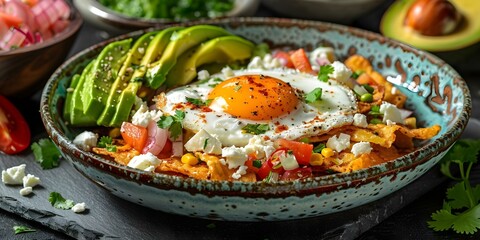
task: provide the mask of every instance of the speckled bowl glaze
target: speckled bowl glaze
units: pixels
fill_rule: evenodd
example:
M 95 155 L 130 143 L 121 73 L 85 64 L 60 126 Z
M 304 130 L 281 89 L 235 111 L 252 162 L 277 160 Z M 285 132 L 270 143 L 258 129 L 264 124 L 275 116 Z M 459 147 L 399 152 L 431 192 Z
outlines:
M 65 125 L 61 113 L 66 90 L 72 75 L 81 70 L 89 60 L 93 59 L 108 42 L 141 35 L 143 31 L 134 32 L 96 45 L 78 54 L 67 61 L 53 74 L 43 92 L 41 102 L 41 115 L 48 133 L 63 153 L 64 157 L 75 166 L 77 170 L 115 195 L 140 205 L 167 212 L 201 218 L 235 221 L 268 221 L 307 218 L 342 211 L 377 200 L 407 185 L 432 168 L 442 157 L 463 131 L 471 114 L 471 100 L 469 91 L 465 82 L 450 66 L 434 56 L 388 39 L 377 34 L 349 27 L 320 22 L 288 19 L 256 18 L 237 18 L 206 21 L 200 23 L 220 25 L 232 32 L 259 43 L 264 41 L 274 47 L 290 46 L 295 47 L 305 47 L 308 51 L 319 45 L 334 47 L 338 59 L 342 59 L 353 54 L 361 54 L 371 60 L 374 67 L 384 75 L 402 76 L 397 87 L 408 96 L 407 108 L 414 109 L 419 123 L 426 126 L 438 124 L 442 127 L 440 134 L 431 140 L 418 142 L 418 150 L 388 163 L 350 173 L 336 174 L 301 181 L 270 183 L 258 182 L 254 183 L 207 181 L 168 175 L 145 172 L 120 165 L 79 149 L 72 144 L 72 137 L 81 131 Z

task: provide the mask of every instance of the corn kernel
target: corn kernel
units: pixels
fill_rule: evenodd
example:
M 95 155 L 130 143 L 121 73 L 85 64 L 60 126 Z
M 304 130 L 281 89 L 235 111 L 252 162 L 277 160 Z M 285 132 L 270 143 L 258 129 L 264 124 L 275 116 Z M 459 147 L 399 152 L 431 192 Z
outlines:
M 410 117 L 405 119 L 405 124 L 408 128 L 412 129 L 416 129 L 417 128 L 416 123 L 416 118 L 414 117 Z
M 114 128 L 109 131 L 109 136 L 112 138 L 118 138 L 121 134 L 120 129 L 118 128 Z
M 313 166 L 319 166 L 323 165 L 324 160 L 324 156 L 319 153 L 313 153 L 311 156 L 310 160 L 310 164 Z
M 330 157 L 331 157 L 335 154 L 334 153 L 333 149 L 326 147 L 327 148 L 323 148 L 321 152 L 322 155 L 327 158 Z
M 198 162 L 199 162 L 197 157 L 196 157 L 191 153 L 188 153 L 184 154 L 181 158 L 181 162 L 185 164 L 194 165 L 198 164 Z

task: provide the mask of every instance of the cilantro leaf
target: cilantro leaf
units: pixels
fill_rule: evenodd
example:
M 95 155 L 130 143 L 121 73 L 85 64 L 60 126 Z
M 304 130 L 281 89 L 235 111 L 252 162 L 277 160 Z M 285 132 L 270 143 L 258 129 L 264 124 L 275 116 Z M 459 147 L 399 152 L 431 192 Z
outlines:
M 322 88 L 315 88 L 315 89 L 308 93 L 305 97 L 305 101 L 308 103 L 312 103 L 316 101 L 321 100 L 322 94 Z
M 112 144 L 113 140 L 111 137 L 107 136 L 102 136 L 99 141 L 98 143 L 98 147 L 102 148 L 106 148 L 108 144 L 109 145 Z
M 254 135 L 261 134 L 262 134 L 269 130 L 270 130 L 270 128 L 268 124 L 248 124 L 242 128 L 243 131 L 247 133 L 256 134 Z
M 324 82 L 328 82 L 329 78 L 329 74 L 331 74 L 335 71 L 334 70 L 333 66 L 329 65 L 324 65 L 320 67 L 318 75 L 318 79 Z
M 74 202 L 72 200 L 66 199 L 59 193 L 57 192 L 51 192 L 48 199 L 52 206 L 56 208 L 61 209 L 67 210 L 72 208 L 74 206 Z
M 102 136 L 99 141 L 97 145 L 101 148 L 105 148 L 110 152 L 116 152 L 116 146 L 111 143 L 113 143 L 113 139 L 109 136 Z
M 480 227 L 480 184 L 472 187 L 469 179 L 472 166 L 478 161 L 477 157 L 480 150 L 480 140 L 471 140 L 461 139 L 456 142 L 441 161 L 441 172 L 453 179 L 459 181 L 457 184 L 447 190 L 447 199 L 444 203 L 442 209 L 432 214 L 432 221 L 427 221 L 428 225 L 436 231 L 441 231 L 451 229 L 460 234 L 474 234 Z M 452 165 L 458 165 L 459 177 L 455 177 L 450 170 Z
M 188 102 L 200 107 L 204 106 L 208 106 L 211 102 L 212 100 L 210 99 L 205 100 L 207 101 L 203 101 L 200 99 L 192 98 L 188 97 L 186 97 L 187 102 Z
M 183 111 L 177 110 L 174 115 L 166 116 L 162 116 L 158 122 L 157 120 L 157 126 L 163 129 L 168 129 L 170 133 L 170 135 L 174 140 L 178 138 L 181 134 L 183 129 L 182 122 L 185 117 L 185 113 Z
M 39 140 L 39 141 L 32 144 L 31 147 L 32 150 L 35 158 L 37 162 L 39 162 L 42 168 L 45 169 L 51 169 L 57 167 L 61 154 L 57 147 L 55 145 L 50 139 L 46 138 L 42 139 Z
M 321 153 L 322 150 L 326 147 L 324 143 L 322 143 L 318 144 L 318 145 L 314 147 L 313 152 L 316 153 Z
M 432 214 L 432 221 L 427 221 L 428 225 L 436 231 L 442 231 L 447 230 L 451 228 L 457 233 L 464 234 L 474 234 L 480 227 L 480 204 L 458 215 L 453 213 L 451 207 L 448 203 L 444 203 L 444 205 L 442 209 Z
M 24 226 L 13 226 L 14 233 L 17 234 L 25 233 L 30 232 L 34 232 L 37 230 Z

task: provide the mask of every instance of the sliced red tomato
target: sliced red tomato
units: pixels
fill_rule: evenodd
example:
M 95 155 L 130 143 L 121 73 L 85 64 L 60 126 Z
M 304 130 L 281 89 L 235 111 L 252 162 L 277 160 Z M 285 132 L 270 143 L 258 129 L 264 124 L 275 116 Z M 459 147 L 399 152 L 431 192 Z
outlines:
M 293 153 L 297 161 L 300 165 L 307 165 L 309 164 L 313 149 L 313 145 L 311 144 L 300 142 L 283 139 L 278 139 L 278 143 L 280 146 L 293 151 Z
M 261 180 L 265 179 L 272 171 L 281 174 L 285 171 L 281 165 L 280 164 L 280 155 L 286 155 L 288 150 L 288 149 L 284 148 L 280 148 L 273 152 L 268 160 L 264 162 L 260 168 L 257 173 L 257 177 Z
M 145 145 L 148 137 L 148 133 L 146 128 L 139 126 L 133 124 L 128 122 L 123 122 L 120 130 L 122 137 L 125 141 L 128 144 L 138 151 L 141 152 Z
M 299 179 L 303 179 L 308 178 L 313 176 L 312 173 L 312 169 L 309 167 L 304 167 L 302 168 L 298 168 L 291 170 L 285 171 L 281 177 L 280 179 L 286 181 L 290 181 Z
M 301 72 L 309 73 L 313 73 L 312 67 L 310 62 L 303 48 L 297 50 L 290 55 L 290 58 L 295 68 Z
M 0 151 L 1 151 L 7 154 L 15 154 L 20 152 L 26 149 L 30 144 L 31 138 L 31 134 L 30 129 L 27 123 L 21 114 L 11 102 L 10 102 L 4 97 L 0 95 Z
M 279 59 L 280 61 L 283 65 L 284 66 L 288 68 L 294 68 L 293 62 L 291 61 L 290 54 L 284 51 L 276 51 L 273 56 L 275 58 Z

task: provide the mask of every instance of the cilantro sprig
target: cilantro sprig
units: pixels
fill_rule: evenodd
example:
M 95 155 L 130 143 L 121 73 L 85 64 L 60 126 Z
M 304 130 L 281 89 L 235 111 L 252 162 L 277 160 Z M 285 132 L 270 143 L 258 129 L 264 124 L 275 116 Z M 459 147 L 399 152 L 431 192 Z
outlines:
M 318 74 L 318 79 L 324 82 L 328 82 L 329 78 L 329 74 L 332 74 L 334 71 L 334 67 L 330 65 L 323 65 L 322 67 L 321 65 Z
M 33 152 L 34 156 L 36 160 L 40 164 L 43 169 L 51 169 L 57 167 L 59 164 L 59 160 L 61 156 L 61 154 L 57 147 L 55 145 L 51 140 L 47 138 L 43 138 L 36 142 L 31 145 L 31 148 Z
M 322 88 L 316 88 L 310 92 L 309 93 L 305 95 L 305 100 L 307 103 L 311 103 L 315 102 L 319 100 L 321 100 L 322 94 Z
M 470 140 L 462 139 L 457 142 L 441 161 L 441 172 L 448 177 L 458 182 L 452 187 L 446 190 L 446 199 L 443 204 L 442 208 L 431 215 L 432 220 L 427 222 L 429 227 L 436 231 L 443 231 L 453 229 L 456 233 L 465 234 L 474 234 L 480 227 L 480 184 L 472 187 L 469 178 L 473 166 L 478 160 L 478 155 L 480 151 L 480 140 Z M 456 165 L 458 169 L 459 176 L 455 176 L 450 169 Z
M 25 226 L 13 226 L 14 233 L 17 234 L 32 232 L 36 232 L 36 230 Z
M 176 110 L 175 115 L 166 116 L 162 116 L 159 121 L 157 121 L 158 128 L 159 127 L 163 129 L 168 129 L 170 133 L 170 135 L 174 140 L 178 138 L 181 135 L 183 127 L 182 126 L 182 122 L 185 117 L 185 112 L 178 110 Z
M 268 124 L 248 124 L 242 128 L 243 131 L 247 133 L 256 134 L 254 135 L 262 134 L 269 130 L 270 130 L 270 128 Z
M 116 150 L 117 150 L 115 145 L 113 145 L 113 139 L 109 136 L 102 136 L 99 141 L 97 145 L 101 148 L 105 148 L 110 152 L 116 152 Z
M 201 100 L 201 99 L 186 97 L 187 102 L 192 103 L 192 104 L 197 106 L 199 107 L 208 106 L 212 101 L 212 99 L 208 99 L 205 101 Z
M 67 210 L 72 208 L 75 204 L 72 200 L 66 199 L 59 193 L 57 192 L 51 192 L 48 199 L 52 206 L 56 208 L 61 209 Z

